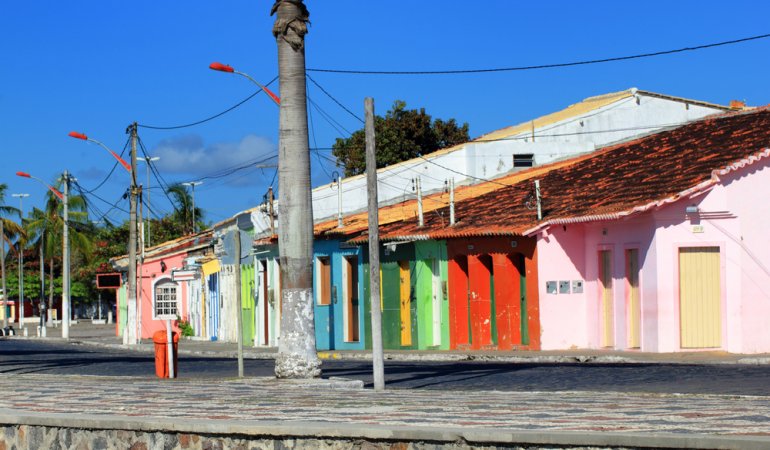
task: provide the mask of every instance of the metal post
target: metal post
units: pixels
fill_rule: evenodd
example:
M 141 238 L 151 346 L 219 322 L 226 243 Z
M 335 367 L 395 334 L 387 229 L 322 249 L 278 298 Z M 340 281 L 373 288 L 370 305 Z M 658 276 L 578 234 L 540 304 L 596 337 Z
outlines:
M 382 336 L 380 292 L 379 234 L 378 225 L 378 210 L 377 173 L 375 153 L 374 106 L 373 99 L 368 96 L 365 100 L 365 120 L 366 163 L 368 210 L 368 228 L 369 238 L 368 243 L 370 271 L 370 298 L 371 310 L 374 389 L 378 391 L 384 390 L 384 360 Z
M 172 331 L 171 320 L 167 318 L 166 322 L 167 334 L 167 354 L 168 362 L 169 378 L 175 378 L 174 367 L 174 359 Z
M 19 326 L 23 331 L 24 325 L 25 314 L 24 307 L 24 294 L 23 271 L 23 246 L 20 236 L 18 241 L 19 247 Z M 11 195 L 20 199 L 20 223 L 23 227 L 23 198 L 29 196 L 29 194 L 23 193 L 13 194 Z
M 454 178 L 449 179 L 450 207 L 450 226 L 455 225 L 455 200 L 454 193 L 455 195 L 454 188 Z
M 137 258 L 138 260 L 138 279 L 143 280 L 143 266 L 145 255 L 144 224 L 142 216 L 143 216 L 143 190 L 141 185 L 137 186 L 138 194 L 138 210 L 137 225 L 139 228 L 137 231 L 138 246 L 141 251 Z M 142 315 L 143 303 L 142 298 L 143 288 L 140 281 L 137 287 L 137 344 L 141 344 L 142 334 Z
M 190 182 L 185 182 L 181 184 L 192 187 L 191 188 L 192 209 L 191 214 L 192 212 L 192 227 L 193 233 L 197 233 L 197 227 L 195 215 L 195 186 L 203 184 L 203 181 L 194 181 Z
M 537 217 L 538 221 L 542 220 L 541 194 L 540 189 L 540 184 L 539 180 L 534 180 L 535 191 L 537 210 Z
M 144 161 L 147 167 L 147 201 L 148 205 L 147 224 L 147 231 L 146 246 L 149 247 L 151 246 L 151 220 L 150 216 L 151 200 L 150 177 L 150 173 L 151 169 L 150 164 L 160 159 L 159 155 L 154 157 L 137 157 L 137 160 Z
M 243 346 L 243 329 L 242 306 L 241 266 L 241 258 L 242 254 L 240 230 L 237 225 L 237 220 L 236 218 L 235 239 L 235 274 L 236 296 L 236 314 L 237 336 L 238 377 L 243 379 L 244 375 Z
M 0 276 L 2 276 L 3 304 L 3 328 L 7 330 L 8 324 L 8 306 L 5 271 L 5 242 L 4 223 L 4 219 L 0 217 Z
M 44 227 L 41 233 L 40 244 L 40 288 L 41 286 L 40 295 L 40 301 L 39 305 L 40 317 L 40 321 L 41 335 L 45 337 L 46 318 L 45 316 L 47 311 L 45 307 L 45 278 L 44 261 L 45 227 Z
M 271 237 L 275 234 L 274 213 L 274 197 L 273 188 L 271 185 L 268 190 L 268 210 L 270 223 Z
M 124 336 L 124 343 L 128 345 L 137 345 L 137 275 L 136 271 L 137 257 L 137 197 L 136 166 L 137 126 L 134 122 L 128 129 L 131 136 L 131 170 L 130 193 L 129 234 L 129 240 L 128 297 L 127 301 L 128 305 L 127 324 Z
M 70 305 L 69 285 L 70 267 L 69 234 L 68 223 L 69 172 L 65 170 L 63 176 L 64 191 L 63 208 L 63 238 L 62 243 L 63 247 L 62 278 L 62 316 L 60 319 L 62 326 L 62 338 L 69 339 Z
M 421 228 L 424 224 L 423 208 L 421 187 L 420 178 L 416 176 L 415 180 L 418 210 L 418 224 Z
M 338 228 L 343 228 L 343 222 L 342 201 L 341 178 L 338 174 L 336 181 L 337 185 L 337 190 L 338 212 L 338 225 L 337 223 Z

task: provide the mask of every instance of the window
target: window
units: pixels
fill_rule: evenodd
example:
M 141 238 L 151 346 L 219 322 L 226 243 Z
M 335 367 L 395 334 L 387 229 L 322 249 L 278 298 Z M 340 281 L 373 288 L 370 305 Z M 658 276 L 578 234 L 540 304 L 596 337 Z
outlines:
M 534 167 L 534 154 L 513 154 L 513 168 L 519 168 Z
M 177 309 L 177 284 L 169 279 L 158 282 L 155 286 L 154 305 L 154 314 L 155 318 L 176 318 L 178 314 Z
M 330 258 L 326 256 L 317 258 L 317 268 L 316 275 L 317 277 L 318 305 L 331 305 L 331 273 Z

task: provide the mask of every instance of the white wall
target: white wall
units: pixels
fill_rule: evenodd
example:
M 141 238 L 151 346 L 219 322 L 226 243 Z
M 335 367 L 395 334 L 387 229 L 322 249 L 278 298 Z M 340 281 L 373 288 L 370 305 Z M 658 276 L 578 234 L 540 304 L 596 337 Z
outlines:
M 556 123 L 536 128 L 533 141 L 531 131 L 488 142 L 470 142 L 451 152 L 426 157 L 430 162 L 418 158 L 378 170 L 378 196 L 381 206 L 415 198 L 411 179 L 420 176 L 423 193 L 443 190 L 447 179 L 454 178 L 456 185 L 473 184 L 512 172 L 513 154 L 534 154 L 535 165 L 540 165 L 594 150 L 599 147 L 652 132 L 662 127 L 680 124 L 722 111 L 721 110 L 637 93 L 596 110 Z M 367 205 L 365 176 L 356 176 L 342 180 L 342 210 L 345 215 L 366 210 Z M 313 189 L 313 214 L 316 222 L 332 219 L 338 214 L 338 193 L 336 185 L 325 185 Z M 251 215 L 257 237 L 269 230 L 269 221 L 265 212 L 256 211 Z

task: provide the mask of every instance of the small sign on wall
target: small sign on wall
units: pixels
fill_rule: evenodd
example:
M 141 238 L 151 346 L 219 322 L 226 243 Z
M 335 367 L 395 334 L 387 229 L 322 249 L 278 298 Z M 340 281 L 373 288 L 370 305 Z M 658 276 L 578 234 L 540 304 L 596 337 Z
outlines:
M 559 281 L 559 294 L 570 294 L 570 281 Z
M 546 290 L 547 294 L 557 294 L 557 285 L 556 281 L 546 281 Z
M 572 293 L 578 294 L 582 294 L 583 292 L 583 280 L 573 280 L 572 283 Z
M 704 233 L 704 226 L 702 225 L 692 225 L 692 233 Z

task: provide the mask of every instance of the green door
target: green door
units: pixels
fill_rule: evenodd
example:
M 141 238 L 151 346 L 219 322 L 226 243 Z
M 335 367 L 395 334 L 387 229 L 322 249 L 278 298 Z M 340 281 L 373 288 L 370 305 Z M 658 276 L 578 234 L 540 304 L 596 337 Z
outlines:
M 254 343 L 254 335 L 255 311 L 254 307 L 255 287 L 254 265 L 241 265 L 241 279 L 242 333 L 244 345 L 252 346 Z
M 381 263 L 381 282 L 382 320 L 382 325 L 383 347 L 387 349 L 399 349 L 401 346 L 401 281 L 400 283 L 401 269 L 398 261 L 390 261 Z

